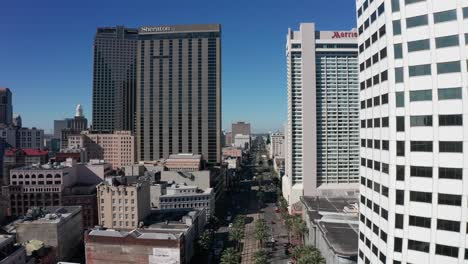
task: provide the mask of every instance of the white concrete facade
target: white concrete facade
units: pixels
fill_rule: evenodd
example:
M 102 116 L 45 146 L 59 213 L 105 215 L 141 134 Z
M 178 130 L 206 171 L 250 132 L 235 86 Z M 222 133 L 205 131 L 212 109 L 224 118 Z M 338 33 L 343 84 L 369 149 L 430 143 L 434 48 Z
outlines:
M 357 46 L 356 31 L 316 31 L 314 23 L 302 23 L 298 31 L 288 30 L 286 50 L 288 82 L 288 114 L 285 135 L 285 154 L 286 162 L 285 175 L 283 179 L 283 195 L 290 205 L 298 201 L 300 196 L 313 196 L 319 194 L 319 188 L 326 188 L 331 184 L 334 188 L 342 186 L 346 188 L 358 182 L 359 164 L 359 116 Z
M 468 2 L 452 0 L 439 1 L 433 0 L 357 0 L 357 25 L 359 29 L 360 96 L 361 104 L 360 116 L 361 122 L 361 183 L 359 263 L 418 263 L 437 264 L 468 263 L 468 239 L 467 232 L 468 206 L 468 182 L 463 177 L 468 168 L 468 156 L 463 154 L 468 134 L 463 124 L 468 118 L 468 111 L 463 107 L 468 98 L 466 87 L 468 83 L 467 73 Z
M 279 157 L 280 158 L 284 158 L 284 153 L 285 151 L 284 146 L 284 142 L 285 138 L 283 133 L 277 132 L 275 133 L 271 133 L 270 136 L 270 152 L 271 158 Z

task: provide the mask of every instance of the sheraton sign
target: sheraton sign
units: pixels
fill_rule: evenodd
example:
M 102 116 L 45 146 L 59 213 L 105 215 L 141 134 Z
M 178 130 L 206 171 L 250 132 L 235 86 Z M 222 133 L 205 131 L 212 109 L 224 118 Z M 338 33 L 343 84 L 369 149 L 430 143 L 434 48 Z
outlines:
M 332 37 L 333 39 L 344 38 L 357 38 L 358 36 L 357 32 L 333 32 L 333 36 Z

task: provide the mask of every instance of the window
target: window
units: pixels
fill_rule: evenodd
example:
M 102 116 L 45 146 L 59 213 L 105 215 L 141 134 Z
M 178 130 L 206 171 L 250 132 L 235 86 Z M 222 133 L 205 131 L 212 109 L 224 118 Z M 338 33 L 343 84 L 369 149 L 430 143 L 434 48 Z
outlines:
M 461 70 L 460 61 L 455 61 L 451 62 L 437 63 L 437 73 L 440 74 L 453 73 L 462 71 Z
M 429 251 L 430 244 L 426 242 L 417 241 L 415 240 L 410 240 L 409 238 L 408 243 L 408 248 L 409 250 L 413 250 L 420 251 L 428 253 Z
M 395 68 L 395 83 L 402 83 L 404 80 L 403 67 L 399 67 Z
M 374 118 L 374 126 L 375 128 L 380 127 L 380 118 Z
M 384 3 L 383 3 L 378 7 L 377 11 L 379 16 L 383 14 L 385 10 Z
M 441 100 L 460 99 L 462 99 L 462 95 L 460 86 L 455 88 L 448 88 L 438 89 L 438 99 Z
M 391 4 L 392 12 L 398 12 L 400 11 L 400 7 L 399 0 L 391 0 Z
M 382 187 L 382 195 L 385 195 L 383 196 L 388 197 L 389 190 L 388 187 L 384 186 L 383 184 Z
M 439 152 L 443 152 L 443 153 L 447 152 L 454 153 L 463 153 L 463 142 L 461 141 L 439 141 Z
M 388 220 L 388 211 L 386 209 L 382 208 L 381 209 L 381 214 L 382 218 L 383 218 L 387 220 Z
M 422 227 L 426 228 L 430 228 L 431 226 L 431 218 L 422 217 L 416 216 L 409 216 L 409 225 L 414 226 Z
M 426 65 L 421 65 L 409 66 L 409 76 L 411 77 L 420 76 L 431 75 L 431 65 L 429 64 L 424 64 Z
M 405 5 L 411 4 L 424 1 L 426 0 L 405 0 Z
M 439 126 L 462 126 L 463 124 L 463 119 L 462 115 L 439 115 Z
M 433 150 L 433 141 L 411 141 L 410 143 L 411 151 L 414 152 L 432 152 Z
M 458 258 L 458 250 L 460 250 L 456 247 L 453 247 L 444 245 L 436 244 L 436 254 L 438 255 L 442 255 L 455 258 Z
M 388 174 L 389 172 L 389 165 L 386 163 L 382 163 L 382 172 Z
M 451 231 L 456 232 L 460 232 L 460 222 L 454 221 L 449 220 L 437 219 L 437 229 L 440 230 Z
M 386 29 L 384 24 L 383 26 L 379 28 L 379 38 L 382 38 L 386 33 Z
M 394 57 L 395 59 L 399 59 L 403 57 L 402 46 L 402 44 L 400 43 L 398 44 L 394 44 Z
M 402 245 L 403 243 L 402 238 L 395 237 L 394 240 L 394 251 L 398 252 L 402 252 Z
M 380 96 L 382 97 L 381 103 L 382 105 L 387 104 L 388 104 L 388 94 L 384 94 Z
M 387 233 L 385 233 L 385 232 L 381 230 L 380 233 L 380 238 L 385 242 L 387 242 L 387 236 L 388 238 Z
M 413 177 L 423 177 L 432 178 L 432 167 L 416 166 L 411 166 L 410 171 L 410 175 Z
M 444 194 L 439 193 L 438 196 L 438 203 L 440 204 L 457 206 L 461 206 L 461 197 L 460 195 Z
M 448 179 L 457 179 L 461 180 L 463 176 L 463 169 L 459 168 L 449 168 L 439 167 L 439 178 Z
M 387 140 L 382 140 L 382 149 L 385 150 L 389 150 L 389 141 Z M 388 122 L 387 123 L 388 125 Z
M 411 17 L 406 19 L 406 22 L 407 28 L 411 28 L 421 26 L 427 25 L 428 23 L 428 19 L 427 15 L 420 15 L 422 16 Z
M 424 192 L 411 191 L 410 194 L 410 201 L 418 202 L 431 203 L 432 203 L 432 193 Z
M 397 116 L 396 119 L 396 131 L 399 132 L 404 132 L 405 130 L 405 123 L 404 116 Z
M 387 52 L 386 48 L 383 48 L 380 52 L 380 60 L 381 60 L 387 57 Z M 385 75 L 381 77 L 382 81 L 385 81 L 382 78 L 386 77 L 385 78 L 386 81 L 387 79 L 387 71 L 382 72 L 382 75 Z
M 399 205 L 404 205 L 404 190 L 396 190 L 396 204 Z
M 423 39 L 425 40 L 412 41 L 407 43 L 408 47 L 408 52 L 413 52 L 425 50 L 429 50 L 430 48 L 430 44 L 429 39 Z
M 422 115 L 420 116 L 411 116 L 410 119 L 410 125 L 411 127 L 424 126 L 432 126 L 432 116 L 430 115 Z
M 404 181 L 405 179 L 405 166 L 401 165 L 397 165 L 396 168 L 396 180 L 399 181 Z
M 457 35 L 453 35 L 451 36 L 439 37 L 435 39 L 436 47 L 437 48 L 443 48 L 447 47 L 458 46 L 459 44 L 459 36 Z
M 450 21 L 457 20 L 457 14 L 456 9 L 451 10 L 434 13 L 434 23 L 439 23 L 446 22 Z
M 393 34 L 394 36 L 401 35 L 401 24 L 400 20 L 396 20 L 392 22 L 393 26 Z
M 421 90 L 417 91 L 410 91 L 410 100 L 411 102 L 416 101 L 431 101 L 432 99 L 432 90 Z
M 380 149 L 380 140 L 374 140 L 374 148 L 376 149 Z
M 388 127 L 389 125 L 389 118 L 387 117 L 383 117 L 382 120 L 382 127 Z
M 404 217 L 402 214 L 395 214 L 395 228 L 403 229 Z
M 404 107 L 404 92 L 397 92 L 395 93 L 396 107 Z
M 405 156 L 405 141 L 397 141 L 396 143 L 396 147 L 397 151 L 396 152 L 397 156 Z

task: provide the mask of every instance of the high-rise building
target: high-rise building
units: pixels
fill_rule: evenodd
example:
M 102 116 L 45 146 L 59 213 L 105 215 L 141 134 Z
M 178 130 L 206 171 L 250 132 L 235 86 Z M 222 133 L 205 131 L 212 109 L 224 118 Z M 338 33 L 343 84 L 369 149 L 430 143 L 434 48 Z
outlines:
M 468 190 L 462 179 L 468 163 L 463 153 L 465 138 L 464 120 L 467 116 L 464 106 L 467 97 L 466 88 L 468 84 L 466 42 L 468 30 L 468 5 L 467 1 L 405 0 L 357 0 L 357 13 L 360 73 L 361 127 L 361 185 L 359 263 L 465 263 L 468 255 L 466 243 L 467 231 L 467 200 Z
M 136 59 L 138 30 L 119 26 L 115 27 L 108 27 L 98 28 L 95 35 L 94 46 L 93 89 L 93 116 L 92 124 L 93 130 L 104 131 L 129 130 L 134 131 L 135 115 L 136 68 Z
M 184 153 L 202 154 L 204 159 L 211 163 L 221 163 L 221 27 L 217 24 L 207 25 L 149 26 L 140 28 L 139 33 L 137 66 L 137 90 L 136 129 L 138 160 L 154 160 L 167 157 L 171 154 Z
M 359 179 L 359 98 L 357 51 L 356 31 L 316 31 L 314 23 L 305 23 L 300 25 L 299 31 L 289 30 L 287 36 L 287 45 L 286 49 L 288 80 L 288 106 L 286 155 L 287 163 L 286 173 L 283 182 L 283 190 L 285 198 L 292 204 L 298 201 L 300 196 L 313 196 L 319 194 L 320 189 L 358 188 L 357 183 Z
M 251 134 L 251 128 L 250 123 L 241 122 L 237 122 L 232 124 L 232 138 L 234 139 L 236 135 L 241 134 L 250 136 Z
M 13 111 L 12 102 L 12 94 L 9 88 L 0 88 L 0 125 L 7 126 L 13 125 L 12 124 Z

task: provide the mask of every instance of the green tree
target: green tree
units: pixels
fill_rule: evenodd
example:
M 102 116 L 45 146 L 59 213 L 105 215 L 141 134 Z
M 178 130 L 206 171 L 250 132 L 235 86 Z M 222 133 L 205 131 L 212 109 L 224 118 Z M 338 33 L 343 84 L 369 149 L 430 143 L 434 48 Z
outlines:
M 244 230 L 238 227 L 234 227 L 234 225 L 229 231 L 229 238 L 230 240 L 235 242 L 236 244 L 236 250 L 239 250 L 241 240 L 244 238 Z
M 254 236 L 257 241 L 259 241 L 260 245 L 263 246 L 263 242 L 267 239 L 269 234 L 268 231 L 268 227 L 265 220 L 263 219 L 258 219 L 255 221 L 254 230 Z
M 299 264 L 326 264 L 326 262 L 325 260 L 318 250 L 314 250 L 314 251 L 309 252 L 300 257 L 297 262 Z
M 283 217 L 285 225 L 286 230 L 288 235 L 288 243 L 290 243 L 291 238 L 291 234 L 293 227 L 293 217 L 291 215 L 287 214 L 286 213 Z
M 254 263 L 257 264 L 267 264 L 268 262 L 268 252 L 266 250 L 262 249 L 261 249 L 254 253 Z
M 236 264 L 240 263 L 240 254 L 234 248 L 230 247 L 230 248 L 225 249 L 222 254 L 220 263 L 223 264 Z
M 201 235 L 198 240 L 197 242 L 200 249 L 204 252 L 208 252 L 209 248 L 210 249 L 212 242 L 212 237 L 213 239 L 211 232 L 207 230 L 205 230 Z
M 293 217 L 292 224 L 292 228 L 296 236 L 297 237 L 299 238 L 301 243 L 305 242 L 304 241 L 304 235 L 308 233 L 308 228 L 306 224 L 302 219 L 300 216 L 296 215 Z
M 291 257 L 296 260 L 297 260 L 304 255 L 310 252 L 317 251 L 317 250 L 315 247 L 311 246 L 297 246 L 299 247 L 294 247 L 291 253 Z

